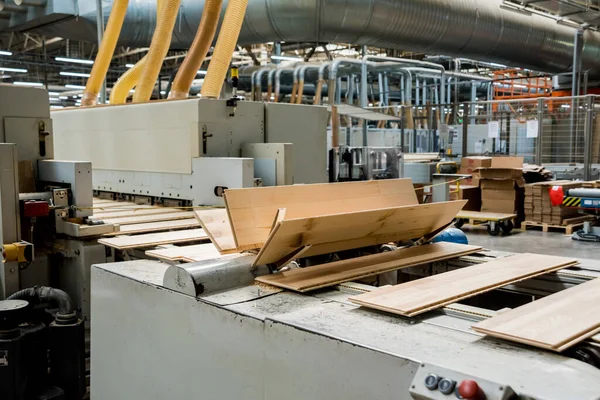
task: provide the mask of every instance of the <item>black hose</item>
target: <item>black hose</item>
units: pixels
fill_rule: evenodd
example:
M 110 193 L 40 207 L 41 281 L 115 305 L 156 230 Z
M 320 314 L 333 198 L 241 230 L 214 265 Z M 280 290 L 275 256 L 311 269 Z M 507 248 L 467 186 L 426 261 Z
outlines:
M 58 313 L 57 315 L 63 318 L 70 318 L 75 317 L 75 308 L 71 298 L 67 293 L 59 289 L 41 286 L 31 287 L 17 292 L 7 298 L 7 300 L 25 300 L 36 299 L 42 303 L 52 303 L 58 305 Z

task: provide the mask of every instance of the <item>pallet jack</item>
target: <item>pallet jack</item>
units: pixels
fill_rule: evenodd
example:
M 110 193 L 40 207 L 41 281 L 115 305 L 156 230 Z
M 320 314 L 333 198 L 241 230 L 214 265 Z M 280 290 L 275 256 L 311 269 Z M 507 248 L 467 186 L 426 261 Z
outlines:
M 584 222 L 583 229 L 573 233 L 572 238 L 574 240 L 592 242 L 600 242 L 600 226 L 594 226 L 600 213 L 600 188 L 577 188 L 564 190 L 563 186 L 555 186 L 550 189 L 550 197 L 552 205 L 580 209 L 581 213 L 594 216 L 596 220 Z

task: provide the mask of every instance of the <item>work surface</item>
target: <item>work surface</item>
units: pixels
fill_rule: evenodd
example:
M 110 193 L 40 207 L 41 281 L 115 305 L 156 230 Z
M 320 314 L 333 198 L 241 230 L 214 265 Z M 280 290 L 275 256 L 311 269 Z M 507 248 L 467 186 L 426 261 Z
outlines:
M 106 264 L 94 270 L 94 284 L 106 289 L 96 304 L 112 311 L 106 317 L 122 321 L 121 329 L 137 336 L 136 341 L 110 342 L 125 359 L 137 356 L 150 346 L 163 343 L 157 350 L 165 355 L 160 370 L 181 370 L 181 363 L 191 356 L 205 349 L 198 343 L 209 343 L 218 348 L 218 325 L 223 323 L 223 340 L 243 337 L 245 351 L 236 362 L 242 362 L 247 352 L 254 348 L 263 355 L 252 359 L 253 367 L 246 370 L 246 374 L 267 369 L 270 377 L 247 387 L 247 398 L 253 398 L 255 391 L 264 392 L 269 382 L 283 384 L 297 382 L 298 374 L 316 384 L 301 388 L 308 398 L 318 398 L 318 392 L 335 378 L 351 374 L 347 384 L 351 390 L 366 379 L 372 384 L 389 377 L 388 385 L 394 385 L 404 377 L 397 374 L 393 380 L 389 373 L 403 368 L 408 363 L 426 362 L 454 369 L 480 377 L 508 384 L 522 393 L 550 400 L 595 399 L 600 391 L 600 371 L 586 364 L 549 352 L 484 338 L 470 330 L 471 320 L 435 313 L 424 314 L 411 320 L 362 309 L 347 302 L 349 294 L 334 290 L 326 290 L 314 295 L 302 295 L 286 292 L 251 301 L 228 305 L 241 289 L 199 300 L 165 290 L 157 290 L 155 284 L 160 285 L 160 263 L 143 261 L 115 264 Z M 210 327 L 196 319 L 207 308 L 218 317 Z M 328 368 L 298 369 L 310 360 L 321 360 Z M 167 355 L 174 347 L 167 347 L 176 336 L 182 359 Z M 364 371 L 360 377 L 351 372 L 362 362 L 372 364 L 374 369 Z M 363 357 L 350 367 L 352 349 L 364 350 Z M 265 321 L 255 333 L 245 328 L 253 321 Z M 322 356 L 330 343 L 337 350 L 326 361 Z M 376 399 L 384 386 L 380 389 L 377 384 L 371 388 L 371 398 Z M 128 385 L 125 375 L 110 385 Z M 581 267 L 599 262 L 582 260 Z M 406 394 L 398 392 L 398 399 L 406 398 Z M 347 398 L 357 398 L 349 391 Z

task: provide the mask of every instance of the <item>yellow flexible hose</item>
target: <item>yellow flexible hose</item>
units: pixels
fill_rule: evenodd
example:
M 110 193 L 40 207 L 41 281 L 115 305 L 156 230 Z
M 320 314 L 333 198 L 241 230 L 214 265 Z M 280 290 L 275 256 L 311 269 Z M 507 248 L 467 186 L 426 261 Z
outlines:
M 82 106 L 92 106 L 96 104 L 98 95 L 110 65 L 121 31 L 129 3 L 129 0 L 115 0 L 109 17 L 104 36 L 99 48 L 90 76 L 87 81 L 85 90 L 82 99 Z
M 208 98 L 218 98 L 227 75 L 233 53 L 235 49 L 249 0 L 230 0 L 225 14 L 222 26 L 201 92 L 202 96 Z
M 124 73 L 114 85 L 110 94 L 110 104 L 125 104 L 131 90 L 136 86 L 145 66 L 147 60 L 147 56 L 145 56 L 137 62 L 134 66 Z M 163 6 L 164 0 L 157 0 L 157 23 L 160 18 L 160 12 Z
M 165 57 L 170 47 L 173 29 L 177 18 L 181 0 L 165 0 L 160 13 L 160 17 L 157 24 L 147 56 L 147 60 L 134 94 L 133 102 L 146 102 L 150 100 L 154 87 L 162 66 Z
M 296 98 L 296 104 L 302 104 L 304 89 L 304 80 L 300 80 L 298 86 Z
M 324 80 L 320 79 L 318 82 L 315 95 L 313 104 L 316 105 L 320 105 L 321 103 L 321 93 L 323 88 L 324 82 Z
M 169 99 L 174 98 L 187 98 L 194 79 L 198 71 L 205 59 L 216 33 L 222 6 L 222 0 L 206 0 L 199 27 L 191 47 L 187 55 L 179 69 L 173 83 L 171 92 L 169 94 Z
M 268 84 L 267 93 L 267 97 L 266 101 L 269 102 L 273 101 L 271 99 L 273 90 L 273 86 L 272 84 Z M 262 100 L 261 98 L 260 100 Z
M 296 98 L 298 90 L 298 84 L 299 83 L 295 82 L 293 84 L 291 96 L 290 103 L 294 103 L 296 102 Z

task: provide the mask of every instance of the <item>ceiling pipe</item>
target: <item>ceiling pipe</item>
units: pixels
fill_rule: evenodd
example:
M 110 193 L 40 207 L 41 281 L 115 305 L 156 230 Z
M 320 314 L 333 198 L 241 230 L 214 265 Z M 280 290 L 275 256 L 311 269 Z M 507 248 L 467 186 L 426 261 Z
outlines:
M 47 5 L 47 0 L 14 0 L 14 3 L 18 6 L 25 6 L 42 7 L 46 7 Z
M 0 1 L 0 11 L 10 12 L 21 13 L 27 13 L 27 9 L 28 8 L 13 4 L 10 4 L 5 1 Z

